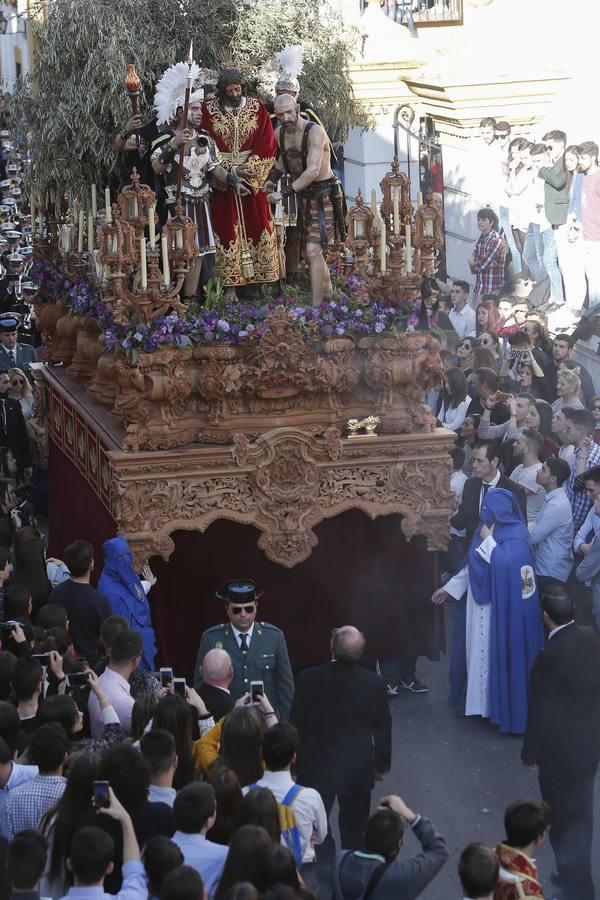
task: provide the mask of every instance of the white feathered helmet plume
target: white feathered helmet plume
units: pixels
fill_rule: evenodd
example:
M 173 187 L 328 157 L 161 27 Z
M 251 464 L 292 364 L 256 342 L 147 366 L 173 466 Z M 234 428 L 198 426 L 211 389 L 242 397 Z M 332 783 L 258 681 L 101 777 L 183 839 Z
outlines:
M 302 45 L 289 45 L 275 55 L 283 71 L 276 81 L 275 88 L 276 95 L 284 93 L 290 93 L 296 98 L 300 90 L 299 77 L 303 71 L 304 61 L 304 51 Z
M 157 126 L 169 125 L 176 116 L 178 107 L 183 109 L 188 76 L 190 69 L 189 63 L 184 62 L 178 62 L 167 69 L 157 84 L 154 99 L 154 108 L 157 114 Z M 190 94 L 190 103 L 201 101 L 204 96 L 202 74 L 200 68 L 196 63 L 191 63 L 191 70 L 193 88 Z

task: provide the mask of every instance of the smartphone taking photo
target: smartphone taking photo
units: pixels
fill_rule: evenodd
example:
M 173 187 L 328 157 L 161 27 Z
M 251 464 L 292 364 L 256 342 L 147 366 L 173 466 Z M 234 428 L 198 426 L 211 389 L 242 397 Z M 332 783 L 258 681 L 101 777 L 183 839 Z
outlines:
M 250 685 L 251 699 L 251 703 L 255 704 L 259 702 L 260 697 L 264 695 L 264 681 L 251 681 Z
M 160 668 L 160 672 L 161 686 L 164 688 L 170 688 L 173 682 L 173 671 L 171 667 Z
M 173 679 L 174 693 L 184 698 L 185 700 L 186 694 L 186 682 L 185 678 L 179 678 L 177 677 Z
M 110 806 L 109 782 L 104 780 L 98 780 L 93 782 L 93 804 L 96 809 L 106 808 Z

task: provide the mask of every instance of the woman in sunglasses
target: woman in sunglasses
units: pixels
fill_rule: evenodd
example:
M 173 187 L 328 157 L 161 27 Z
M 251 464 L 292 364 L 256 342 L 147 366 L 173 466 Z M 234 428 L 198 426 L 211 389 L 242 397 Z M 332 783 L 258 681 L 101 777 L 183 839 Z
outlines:
M 8 395 L 10 399 L 17 400 L 21 406 L 24 418 L 29 420 L 33 413 L 33 391 L 30 383 L 22 369 L 18 368 L 11 368 L 8 373 L 10 381 Z
M 477 338 L 467 337 L 460 342 L 457 349 L 458 366 L 464 373 L 466 377 L 474 370 L 473 358 L 473 352 L 475 348 L 479 346 L 479 341 Z
M 500 340 L 498 336 L 495 332 L 484 331 L 480 336 L 481 347 L 492 353 L 495 362 L 494 368 L 497 372 L 501 363 Z

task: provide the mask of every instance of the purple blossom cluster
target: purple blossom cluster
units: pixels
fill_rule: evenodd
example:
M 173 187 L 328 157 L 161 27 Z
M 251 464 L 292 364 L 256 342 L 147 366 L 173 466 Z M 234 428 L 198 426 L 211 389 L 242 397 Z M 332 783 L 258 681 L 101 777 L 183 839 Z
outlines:
M 236 344 L 251 335 L 261 335 L 267 330 L 266 318 L 278 307 L 284 306 L 301 332 L 306 335 L 316 333 L 325 337 L 334 336 L 405 332 L 416 316 L 410 305 L 400 306 L 384 299 L 371 301 L 360 278 L 352 275 L 337 287 L 333 298 L 315 307 L 301 303 L 302 298 L 292 293 L 265 303 L 251 303 L 225 299 L 215 306 L 192 309 L 183 317 L 176 314 L 156 317 L 148 323 L 132 318 L 125 324 L 116 324 L 110 310 L 93 284 L 80 277 L 70 278 L 64 269 L 44 261 L 36 264 L 33 275 L 38 284 L 57 298 L 62 297 L 72 313 L 86 318 L 98 326 L 104 334 L 105 347 L 136 354 L 141 351 L 151 352 L 167 346 L 187 347 L 197 343 L 224 342 Z

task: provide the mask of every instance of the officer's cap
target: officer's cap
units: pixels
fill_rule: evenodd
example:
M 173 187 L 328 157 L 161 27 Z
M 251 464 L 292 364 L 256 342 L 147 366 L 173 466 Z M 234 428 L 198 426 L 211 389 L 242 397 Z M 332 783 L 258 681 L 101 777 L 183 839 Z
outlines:
M 216 598 L 227 603 L 249 603 L 257 601 L 262 597 L 263 591 L 255 582 L 249 579 L 233 579 L 225 582 L 216 592 Z
M 19 316 L 13 313 L 4 313 L 0 315 L 0 333 L 11 333 L 17 330 L 21 324 L 21 320 Z

